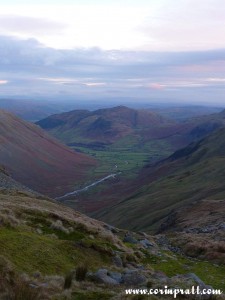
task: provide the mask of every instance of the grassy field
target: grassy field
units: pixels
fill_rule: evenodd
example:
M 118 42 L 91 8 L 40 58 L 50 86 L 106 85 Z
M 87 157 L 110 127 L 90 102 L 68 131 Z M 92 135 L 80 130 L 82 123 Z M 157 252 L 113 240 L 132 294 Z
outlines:
M 107 145 L 104 150 L 94 150 L 87 147 L 74 146 L 73 149 L 92 156 L 99 161 L 98 167 L 91 172 L 93 177 L 97 176 L 101 177 L 112 172 L 122 172 L 124 176 L 129 177 L 135 176 L 142 167 L 146 164 L 160 159 L 166 157 L 172 153 L 172 148 L 170 144 L 163 140 L 156 140 L 145 142 L 138 137 L 130 136 L 126 136 L 118 141 L 111 145 Z

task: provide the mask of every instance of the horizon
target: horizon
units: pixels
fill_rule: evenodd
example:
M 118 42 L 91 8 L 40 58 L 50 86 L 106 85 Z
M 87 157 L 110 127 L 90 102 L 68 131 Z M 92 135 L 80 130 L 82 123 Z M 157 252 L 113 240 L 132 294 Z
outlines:
M 202 3 L 191 0 L 177 0 L 172 3 L 167 0 L 151 1 L 142 0 L 137 3 L 132 0 L 122 1 L 81 1 L 49 1 L 39 1 L 38 5 L 33 1 L 19 1 L 11 0 L 6 3 L 0 2 L 1 11 L 0 16 L 0 63 L 1 67 L 0 80 L 1 98 L 28 98 L 33 99 L 54 98 L 60 101 L 74 99 L 78 101 L 88 101 L 96 99 L 100 101 L 111 101 L 115 99 L 130 99 L 129 101 L 152 103 L 173 103 L 197 105 L 224 105 L 225 85 L 225 42 L 223 38 L 225 31 L 225 3 L 221 0 L 207 0 Z

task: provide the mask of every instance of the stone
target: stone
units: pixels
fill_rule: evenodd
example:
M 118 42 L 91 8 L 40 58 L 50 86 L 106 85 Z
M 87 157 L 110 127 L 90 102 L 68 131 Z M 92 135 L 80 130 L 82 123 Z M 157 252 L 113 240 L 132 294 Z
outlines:
M 104 224 L 104 228 L 105 228 L 113 233 L 117 233 L 120 231 L 118 229 L 113 226 L 112 226 L 108 224 Z
M 125 242 L 133 244 L 137 244 L 138 242 L 136 239 L 129 234 L 126 234 L 123 240 L 123 242 Z
M 147 239 L 144 239 L 138 242 L 146 248 L 153 247 L 154 247 L 154 244 L 152 243 Z
M 118 267 L 123 267 L 123 262 L 120 256 L 118 255 L 117 255 L 113 257 L 112 260 L 114 264 Z
M 110 272 L 106 269 L 99 269 L 97 272 L 93 273 L 90 275 L 88 276 L 94 281 L 100 283 L 102 283 L 110 285 L 118 285 L 119 283 L 118 281 L 114 279 L 110 276 Z
M 113 279 L 116 280 L 119 284 L 122 283 L 122 274 L 118 272 L 110 272 L 112 271 L 108 272 L 109 276 Z
M 132 270 L 127 270 L 122 276 L 122 283 L 126 284 L 124 285 L 136 286 L 141 284 L 145 284 L 147 282 L 147 278 L 142 274 L 141 275 L 140 271 Z
M 211 286 L 207 285 L 194 273 L 189 273 L 185 275 L 187 276 L 186 277 L 191 279 L 195 281 L 200 287 L 200 288 L 209 289 L 213 289 Z

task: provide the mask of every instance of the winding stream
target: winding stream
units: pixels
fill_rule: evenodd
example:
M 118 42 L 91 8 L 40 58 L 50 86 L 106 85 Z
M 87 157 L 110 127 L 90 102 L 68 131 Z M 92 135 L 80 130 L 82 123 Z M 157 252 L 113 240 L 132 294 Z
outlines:
M 54 198 L 57 200 L 61 200 L 69 196 L 76 195 L 77 195 L 82 192 L 88 191 L 91 188 L 111 178 L 115 178 L 118 174 L 114 173 L 115 174 L 111 174 L 103 178 L 96 181 L 81 189 L 76 190 L 65 194 L 62 196 Z

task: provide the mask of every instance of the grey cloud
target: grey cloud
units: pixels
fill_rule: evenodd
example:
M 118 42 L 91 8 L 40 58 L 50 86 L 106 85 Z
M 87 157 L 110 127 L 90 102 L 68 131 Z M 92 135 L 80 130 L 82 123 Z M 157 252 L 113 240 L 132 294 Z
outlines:
M 22 40 L 5 36 L 0 36 L 0 80 L 6 80 L 10 82 L 0 86 L 0 91 L 4 94 L 22 94 L 26 93 L 34 96 L 39 95 L 63 95 L 67 96 L 71 95 L 103 98 L 114 95 L 124 97 L 132 97 L 149 99 L 160 97 L 164 99 L 168 96 L 183 99 L 189 98 L 199 99 L 204 96 L 209 97 L 216 97 L 223 102 L 225 82 L 225 49 L 196 52 L 173 52 L 115 51 L 106 51 L 96 48 L 88 49 L 58 50 L 45 47 L 34 39 Z

